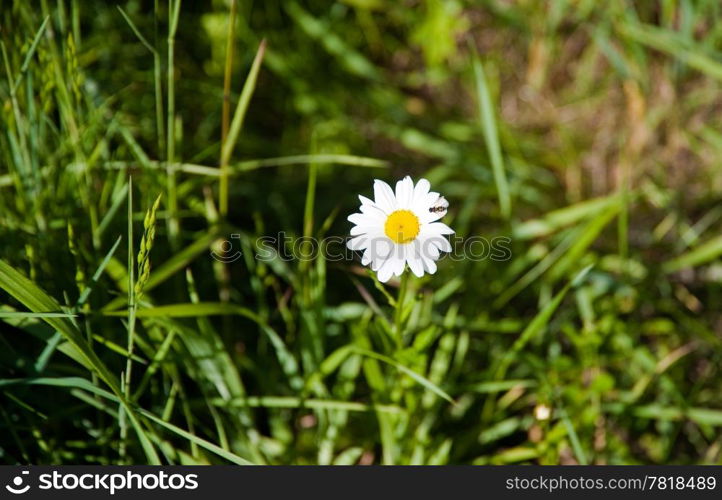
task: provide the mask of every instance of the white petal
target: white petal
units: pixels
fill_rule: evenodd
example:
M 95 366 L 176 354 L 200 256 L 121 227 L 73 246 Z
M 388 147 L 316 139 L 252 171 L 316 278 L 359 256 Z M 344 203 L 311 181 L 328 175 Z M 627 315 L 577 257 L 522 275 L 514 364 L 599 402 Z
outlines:
M 431 259 L 422 257 L 422 259 L 424 266 L 425 271 L 430 274 L 434 274 L 436 272 L 437 268 L 436 263 Z
M 359 194 L 359 199 L 361 202 L 360 212 L 367 214 L 373 214 L 377 213 L 385 215 L 384 211 L 372 200 Z
M 365 234 L 369 235 L 369 237 L 373 237 L 373 235 L 378 235 L 380 231 L 378 225 L 355 225 L 350 231 L 350 235 L 355 236 Z
M 409 249 L 412 251 L 408 251 L 406 257 L 406 261 L 414 275 L 418 277 L 422 277 L 424 273 L 424 267 L 422 259 L 414 249 Z
M 371 262 L 372 261 L 370 253 L 368 249 L 365 249 L 363 253 L 361 262 L 363 266 L 368 266 Z
M 418 202 L 423 202 L 430 189 L 430 184 L 428 180 L 421 178 L 416 184 L 413 191 L 413 203 L 415 204 Z
M 406 245 L 399 245 L 396 252 L 394 253 L 393 258 L 395 259 L 394 266 L 394 275 L 399 276 L 404 273 L 406 262 Z
M 375 204 L 386 213 L 389 214 L 395 210 L 396 210 L 396 200 L 393 192 L 390 186 L 385 182 L 378 179 L 374 181 L 374 190 Z
M 452 247 L 448 240 L 442 236 L 436 236 L 429 239 L 433 244 L 435 246 L 440 250 L 446 252 L 452 252 Z
M 414 198 L 412 205 L 414 211 L 420 219 L 422 223 L 431 222 L 440 218 L 440 215 L 430 212 L 430 208 L 434 206 L 440 195 L 435 192 L 429 192 Z
M 440 252 L 439 248 L 435 243 L 433 238 L 426 238 L 417 240 L 420 242 L 418 255 L 425 259 L 437 260 L 440 256 Z M 440 235 L 436 238 L 442 238 Z
M 376 222 L 376 218 L 371 215 L 367 214 L 359 213 L 355 213 L 348 216 L 346 219 L 356 225 L 367 226 L 372 225 Z
M 438 200 L 441 195 L 435 191 L 429 191 L 425 196 L 421 198 L 421 203 L 423 203 L 426 208 L 427 213 L 430 208 L 434 206 Z
M 387 259 L 386 259 L 378 270 L 377 275 L 378 280 L 383 283 L 387 282 L 393 274 L 395 263 L 395 257 L 391 256 Z
M 375 204 L 370 205 L 362 205 L 360 208 L 362 214 L 371 218 L 378 224 L 384 224 L 388 215 L 379 207 Z
M 365 249 L 368 245 L 370 238 L 366 235 L 360 235 L 362 236 L 357 236 L 347 241 L 347 247 L 352 250 L 356 251 Z
M 395 245 L 390 239 L 379 231 L 380 232 L 371 233 L 367 235 L 368 239 L 366 247 L 368 248 L 370 256 L 372 260 L 386 260 L 393 252 Z
M 411 204 L 413 196 L 413 191 L 414 187 L 413 182 L 409 176 L 407 176 L 400 180 L 396 184 L 396 196 L 397 208 L 403 209 L 407 209 L 411 208 Z
M 429 192 L 423 197 L 421 197 L 420 201 L 429 207 L 436 203 L 440 196 L 441 195 L 437 192 Z
M 374 204 L 373 200 L 370 199 L 361 195 L 358 195 L 360 202 L 361 200 L 362 205 L 372 205 Z
M 432 212 L 427 209 L 420 218 L 421 222 L 426 224 L 431 223 L 440 219 L 447 214 L 444 212 Z
M 432 223 L 422 225 L 421 231 L 426 235 L 438 235 L 453 234 L 456 232 L 445 224 L 440 222 L 434 222 Z
M 425 224 L 431 223 L 438 220 L 442 218 L 447 214 L 447 210 L 441 211 L 431 211 L 431 208 L 437 206 L 436 201 L 429 206 L 429 207 L 422 210 L 419 216 L 421 222 Z
M 434 261 L 438 259 L 440 255 L 439 250 L 428 237 L 424 239 L 417 239 L 415 243 L 418 243 L 416 254 L 421 261 L 423 265 L 424 270 L 432 275 L 436 270 L 436 265 Z

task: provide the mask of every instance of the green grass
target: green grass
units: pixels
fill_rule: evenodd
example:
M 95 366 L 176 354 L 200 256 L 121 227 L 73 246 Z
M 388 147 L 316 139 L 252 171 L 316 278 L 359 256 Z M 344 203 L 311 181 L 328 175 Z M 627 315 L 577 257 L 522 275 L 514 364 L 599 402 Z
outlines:
M 414 3 L 367 0 L 231 2 L 129 1 L 116 5 L 72 0 L 29 2 L 5 0 L 0 12 L 0 463 L 355 464 L 546 464 L 722 464 L 721 326 L 722 182 L 719 165 L 722 149 L 719 82 L 722 56 L 721 6 L 713 0 L 530 2 L 424 0 Z M 381 284 L 358 261 L 287 261 L 280 246 L 268 262 L 254 258 L 259 238 L 280 233 L 295 237 L 347 236 L 359 193 L 369 197 L 375 177 L 392 182 L 406 175 L 425 178 L 452 203 L 445 220 L 460 236 L 511 237 L 511 260 L 440 260 L 438 274 Z M 226 239 L 243 255 L 231 264 L 212 259 Z

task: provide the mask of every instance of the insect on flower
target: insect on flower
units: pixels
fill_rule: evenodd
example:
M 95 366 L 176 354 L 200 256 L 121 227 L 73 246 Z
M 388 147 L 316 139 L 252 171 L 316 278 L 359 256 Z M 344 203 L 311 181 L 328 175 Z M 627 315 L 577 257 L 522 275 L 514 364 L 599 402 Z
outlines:
M 449 203 L 443 196 L 439 196 L 438 200 L 436 201 L 434 205 L 429 208 L 429 212 L 435 213 L 436 214 L 440 214 L 442 218 L 445 214 L 446 215 Z
M 437 192 L 430 191 L 430 182 L 421 178 L 415 185 L 410 177 L 397 181 L 395 191 L 384 181 L 374 180 L 374 200 L 358 195 L 361 202 L 360 212 L 349 215 L 348 220 L 354 224 L 347 246 L 352 250 L 363 251 L 362 265 L 370 265 L 372 270 L 376 271 L 379 281 L 386 282 L 393 276 L 401 276 L 407 265 L 416 276 L 421 277 L 425 273 L 434 274 L 437 269 L 436 263 L 442 252 L 449 252 L 453 249 L 445 236 L 455 232 L 445 224 L 437 221 L 447 213 L 449 202 Z

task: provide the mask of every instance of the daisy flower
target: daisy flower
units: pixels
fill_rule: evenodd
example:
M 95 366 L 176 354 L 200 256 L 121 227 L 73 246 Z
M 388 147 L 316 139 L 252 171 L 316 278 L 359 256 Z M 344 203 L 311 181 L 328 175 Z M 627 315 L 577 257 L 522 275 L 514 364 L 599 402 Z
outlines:
M 347 219 L 355 225 L 350 232 L 352 237 L 346 245 L 353 251 L 363 251 L 362 264 L 369 265 L 375 271 L 380 282 L 386 282 L 393 276 L 401 276 L 407 265 L 418 278 L 426 273 L 435 274 L 437 267 L 435 261 L 439 259 L 441 252 L 449 252 L 453 249 L 445 236 L 455 232 L 445 224 L 437 221 L 446 214 L 448 206 L 446 199 L 438 193 L 430 191 L 430 182 L 421 178 L 415 185 L 410 177 L 397 181 L 395 193 L 387 183 L 380 180 L 374 180 L 374 200 L 358 195 L 361 202 L 360 213 L 351 214 Z

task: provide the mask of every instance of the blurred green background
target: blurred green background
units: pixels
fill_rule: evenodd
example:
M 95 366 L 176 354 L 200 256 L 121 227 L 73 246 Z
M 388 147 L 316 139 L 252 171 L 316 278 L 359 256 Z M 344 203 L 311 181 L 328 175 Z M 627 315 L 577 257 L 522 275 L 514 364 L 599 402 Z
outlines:
M 0 463 L 507 464 L 721 463 L 722 455 L 721 329 L 722 125 L 722 6 L 715 0 L 595 0 L 217 1 L 152 1 L 0 0 L 0 105 Z M 290 236 L 347 235 L 359 193 L 370 197 L 374 177 L 393 182 L 405 175 L 427 178 L 452 204 L 445 220 L 461 236 L 510 237 L 511 260 L 441 260 L 437 274 L 412 281 L 403 301 L 397 301 L 398 282 L 381 285 L 357 262 L 258 260 L 253 257 L 257 238 L 282 232 Z M 225 266 L 210 257 L 232 233 L 244 258 Z

